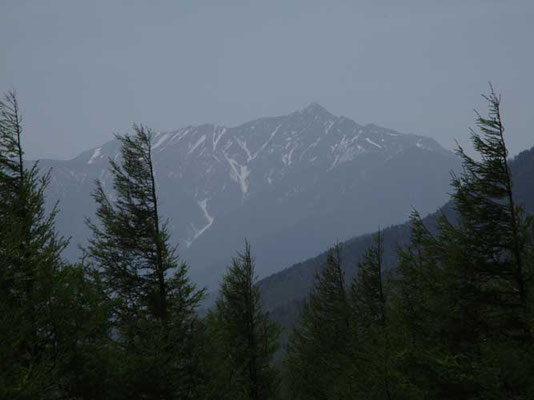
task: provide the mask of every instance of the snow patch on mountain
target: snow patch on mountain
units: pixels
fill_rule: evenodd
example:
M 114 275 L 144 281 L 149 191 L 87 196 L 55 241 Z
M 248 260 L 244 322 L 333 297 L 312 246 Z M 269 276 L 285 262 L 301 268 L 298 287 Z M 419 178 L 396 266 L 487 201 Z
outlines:
M 249 149 L 248 149 L 246 141 L 240 139 L 236 137 L 236 140 L 239 146 L 245 151 L 247 158 L 247 162 L 250 162 L 253 158 L 253 156 L 251 154 Z
M 224 128 L 215 127 L 213 133 L 213 150 L 215 153 L 217 145 L 220 140 L 226 132 L 227 130 L 227 128 L 223 127 Z
M 381 146 L 370 139 L 370 138 L 366 138 L 366 141 L 371 144 L 381 149 L 382 149 L 382 146 Z
M 198 147 L 199 146 L 206 140 L 206 135 L 202 135 L 190 149 L 188 152 L 188 154 L 192 154 Z
M 157 140 L 155 144 L 153 144 L 152 149 L 153 150 L 154 150 L 161 146 L 171 135 L 171 133 L 167 133 L 163 134 L 160 134 L 156 135 Z
M 248 177 L 250 174 L 250 169 L 246 165 L 242 165 L 238 163 L 235 159 L 224 154 L 226 159 L 231 167 L 231 171 L 230 175 L 233 180 L 237 182 L 240 186 L 242 194 L 245 195 L 248 191 L 249 186 L 248 181 Z
M 187 127 L 189 128 L 186 128 L 179 130 L 174 134 L 169 143 L 170 145 L 175 144 L 188 135 L 188 134 L 191 130 L 191 128 Z
M 96 159 L 101 157 L 101 152 L 102 148 L 100 147 L 99 147 L 95 149 L 92 155 L 88 161 L 88 164 L 92 164 Z
M 282 159 L 283 164 L 286 166 L 290 166 L 292 162 L 292 155 L 295 149 L 296 148 L 291 148 L 289 151 L 289 152 L 283 154 Z
M 282 124 L 280 124 L 271 132 L 269 137 L 263 144 L 254 154 L 252 158 L 253 159 L 254 159 L 270 144 L 277 133 L 282 126 Z
M 194 226 L 193 227 L 194 231 L 193 240 L 188 243 L 191 243 L 195 240 L 211 227 L 214 221 L 214 218 L 210 215 L 208 211 L 207 206 L 208 199 L 206 198 L 202 200 L 197 202 L 198 206 L 200 207 L 203 212 L 205 219 L 206 217 L 207 223 L 203 227 L 197 230 L 196 230 Z

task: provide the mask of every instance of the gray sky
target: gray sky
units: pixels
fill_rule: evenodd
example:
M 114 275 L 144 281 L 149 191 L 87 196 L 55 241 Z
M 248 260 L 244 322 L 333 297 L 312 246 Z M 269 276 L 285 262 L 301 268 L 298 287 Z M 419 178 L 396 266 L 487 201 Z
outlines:
M 0 91 L 16 88 L 23 108 L 26 129 L 25 144 L 28 157 L 70 158 L 111 138 L 113 133 L 125 133 L 134 121 L 145 123 L 157 130 L 170 130 L 191 124 L 210 122 L 231 126 L 258 117 L 289 113 L 313 101 L 321 104 L 335 114 L 348 116 L 360 123 L 376 123 L 393 129 L 435 137 L 443 145 L 452 149 L 455 138 L 463 139 L 473 121 L 473 108 L 486 110 L 479 93 L 486 91 L 489 79 L 502 94 L 509 146 L 513 154 L 534 144 L 534 1 L 530 0 L 293 0 L 244 1 L 232 0 L 150 1 L 0 0 Z

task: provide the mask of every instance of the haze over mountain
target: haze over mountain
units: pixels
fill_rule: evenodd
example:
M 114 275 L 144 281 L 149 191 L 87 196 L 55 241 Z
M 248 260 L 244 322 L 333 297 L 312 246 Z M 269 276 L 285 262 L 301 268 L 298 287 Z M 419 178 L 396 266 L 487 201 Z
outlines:
M 327 251 L 324 251 L 314 257 L 302 261 L 264 279 L 258 283 L 261 291 L 265 306 L 271 313 L 273 319 L 286 329 L 285 334 L 289 333 L 290 328 L 297 322 L 299 313 L 315 282 L 315 274 L 323 268 L 326 262 Z M 522 152 L 509 163 L 513 175 L 515 196 L 518 203 L 522 205 L 527 214 L 534 215 L 534 146 L 528 150 Z M 388 227 L 382 231 L 384 243 L 384 260 L 385 268 L 391 272 L 397 268 L 397 249 L 410 243 L 411 227 L 410 221 L 400 224 Z M 362 259 L 364 252 L 373 244 L 374 234 L 371 233 L 351 238 L 342 244 L 343 252 L 342 258 L 346 276 L 348 283 L 357 273 L 358 264 Z M 453 204 L 449 201 L 438 210 L 426 216 L 423 220 L 426 226 L 432 230 L 436 227 L 437 219 L 444 213 L 453 222 L 455 215 Z
M 273 0 L 262 2 L 203 0 L 160 1 L 156 2 L 95 0 L 84 2 L 58 0 L 51 1 L 1 1 L 0 32 L 3 59 L 0 65 L 0 80 L 3 89 L 16 88 L 22 102 L 26 124 L 25 151 L 29 158 L 67 159 L 111 139 L 112 132 L 124 132 L 134 120 L 160 130 L 212 121 L 229 127 L 259 116 L 283 114 L 313 100 L 356 121 L 374 122 L 404 132 L 416 131 L 434 138 L 447 148 L 452 148 L 472 121 L 472 108 L 483 109 L 484 101 L 479 95 L 491 80 L 503 95 L 509 132 L 524 132 L 534 124 L 531 72 L 534 68 L 534 53 L 529 50 L 533 34 L 534 2 L 530 0 L 497 1 L 389 0 L 374 1 L 320 0 Z M 512 155 L 531 144 L 525 136 L 511 134 L 507 141 Z
M 201 284 L 211 286 L 216 284 L 236 250 L 242 249 L 245 237 L 250 241 L 257 259 L 258 274 L 262 277 L 315 254 L 334 242 L 405 220 L 414 207 L 424 213 L 431 212 L 446 200 L 450 171 L 458 168 L 458 161 L 453 153 L 444 149 L 435 140 L 422 136 L 401 133 L 374 125 L 361 125 L 347 118 L 333 115 L 318 104 L 313 104 L 287 115 L 257 119 L 235 127 L 228 127 L 205 124 L 155 134 L 152 148 L 163 213 L 167 217 L 173 240 L 180 243 L 179 255 L 191 265 L 191 276 Z M 109 159 L 117 159 L 119 155 L 118 141 L 113 140 L 67 161 L 41 160 L 42 170 L 52 169 L 52 177 L 47 199 L 51 205 L 59 199 L 61 212 L 58 217 L 58 228 L 65 235 L 73 238 L 66 254 L 71 258 L 79 256 L 77 246 L 85 243 L 88 232 L 83 218 L 93 216 L 95 207 L 90 195 L 96 179 L 100 179 L 112 199 L 113 193 L 108 166 Z

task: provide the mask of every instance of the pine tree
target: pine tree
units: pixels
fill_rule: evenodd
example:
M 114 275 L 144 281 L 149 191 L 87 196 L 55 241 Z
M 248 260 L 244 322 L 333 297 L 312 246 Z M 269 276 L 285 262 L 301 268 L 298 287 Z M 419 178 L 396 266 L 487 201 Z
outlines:
M 87 251 L 88 257 L 94 268 L 99 273 L 108 295 L 114 302 L 114 319 L 116 326 L 116 344 L 120 346 L 122 354 L 125 395 L 146 398 L 193 398 L 197 387 L 198 361 L 195 352 L 197 323 L 196 309 L 203 295 L 189 280 L 187 266 L 179 261 L 173 248 L 169 247 L 169 235 L 166 224 L 161 222 L 151 150 L 151 131 L 141 126 L 134 126 L 135 136 L 118 136 L 121 146 L 121 163 L 110 160 L 110 171 L 113 178 L 114 201 L 107 195 L 102 184 L 98 181 L 94 196 L 97 206 L 98 224 L 87 222 L 93 234 Z
M 291 336 L 288 351 L 287 359 L 289 378 L 289 389 L 293 399 L 324 399 L 331 398 L 344 377 L 351 358 L 349 341 L 351 329 L 350 312 L 350 307 L 345 285 L 345 280 L 341 257 L 341 247 L 339 244 L 328 252 L 326 266 L 316 277 L 316 281 L 311 295 L 300 316 L 300 323 Z
M 63 266 L 60 255 L 67 242 L 57 235 L 54 229 L 55 208 L 47 215 L 44 206 L 44 194 L 49 178 L 47 174 L 40 176 L 37 164 L 27 168 L 23 159 L 21 118 L 15 92 L 9 92 L 0 103 L 0 221 L 0 321 L 0 398 L 51 398 L 59 390 L 57 377 L 61 357 L 60 327 L 56 318 L 56 279 Z
M 273 356 L 277 348 L 278 328 L 269 318 L 268 313 L 263 310 L 259 290 L 255 283 L 254 261 L 251 255 L 250 246 L 246 241 L 244 252 L 236 257 L 223 280 L 220 293 L 215 306 L 208 316 L 208 328 L 212 354 L 211 372 L 213 383 L 209 389 L 208 398 L 218 399 L 251 400 L 263 400 L 276 398 L 278 378 L 272 363 Z

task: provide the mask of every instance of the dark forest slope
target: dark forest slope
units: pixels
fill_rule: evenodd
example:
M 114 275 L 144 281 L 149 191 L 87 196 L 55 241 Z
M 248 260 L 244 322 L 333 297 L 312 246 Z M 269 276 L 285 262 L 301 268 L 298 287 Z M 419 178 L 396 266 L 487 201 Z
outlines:
M 283 270 L 260 281 L 259 284 L 265 304 L 271 313 L 273 318 L 285 328 L 290 328 L 296 322 L 299 310 L 305 300 L 313 285 L 315 275 L 325 263 L 327 253 L 324 252 L 317 256 Z M 517 198 L 529 214 L 534 214 L 534 147 L 517 155 L 510 163 L 514 179 L 514 188 Z M 408 243 L 410 236 L 410 224 L 406 222 L 383 229 L 386 267 L 390 270 L 394 270 L 397 262 L 396 249 Z M 355 237 L 343 243 L 343 260 L 348 280 L 353 277 L 363 253 L 370 245 L 372 241 L 372 233 Z M 438 211 L 425 217 L 424 222 L 430 227 L 435 224 L 437 217 L 442 213 L 453 217 L 453 208 L 450 201 Z

